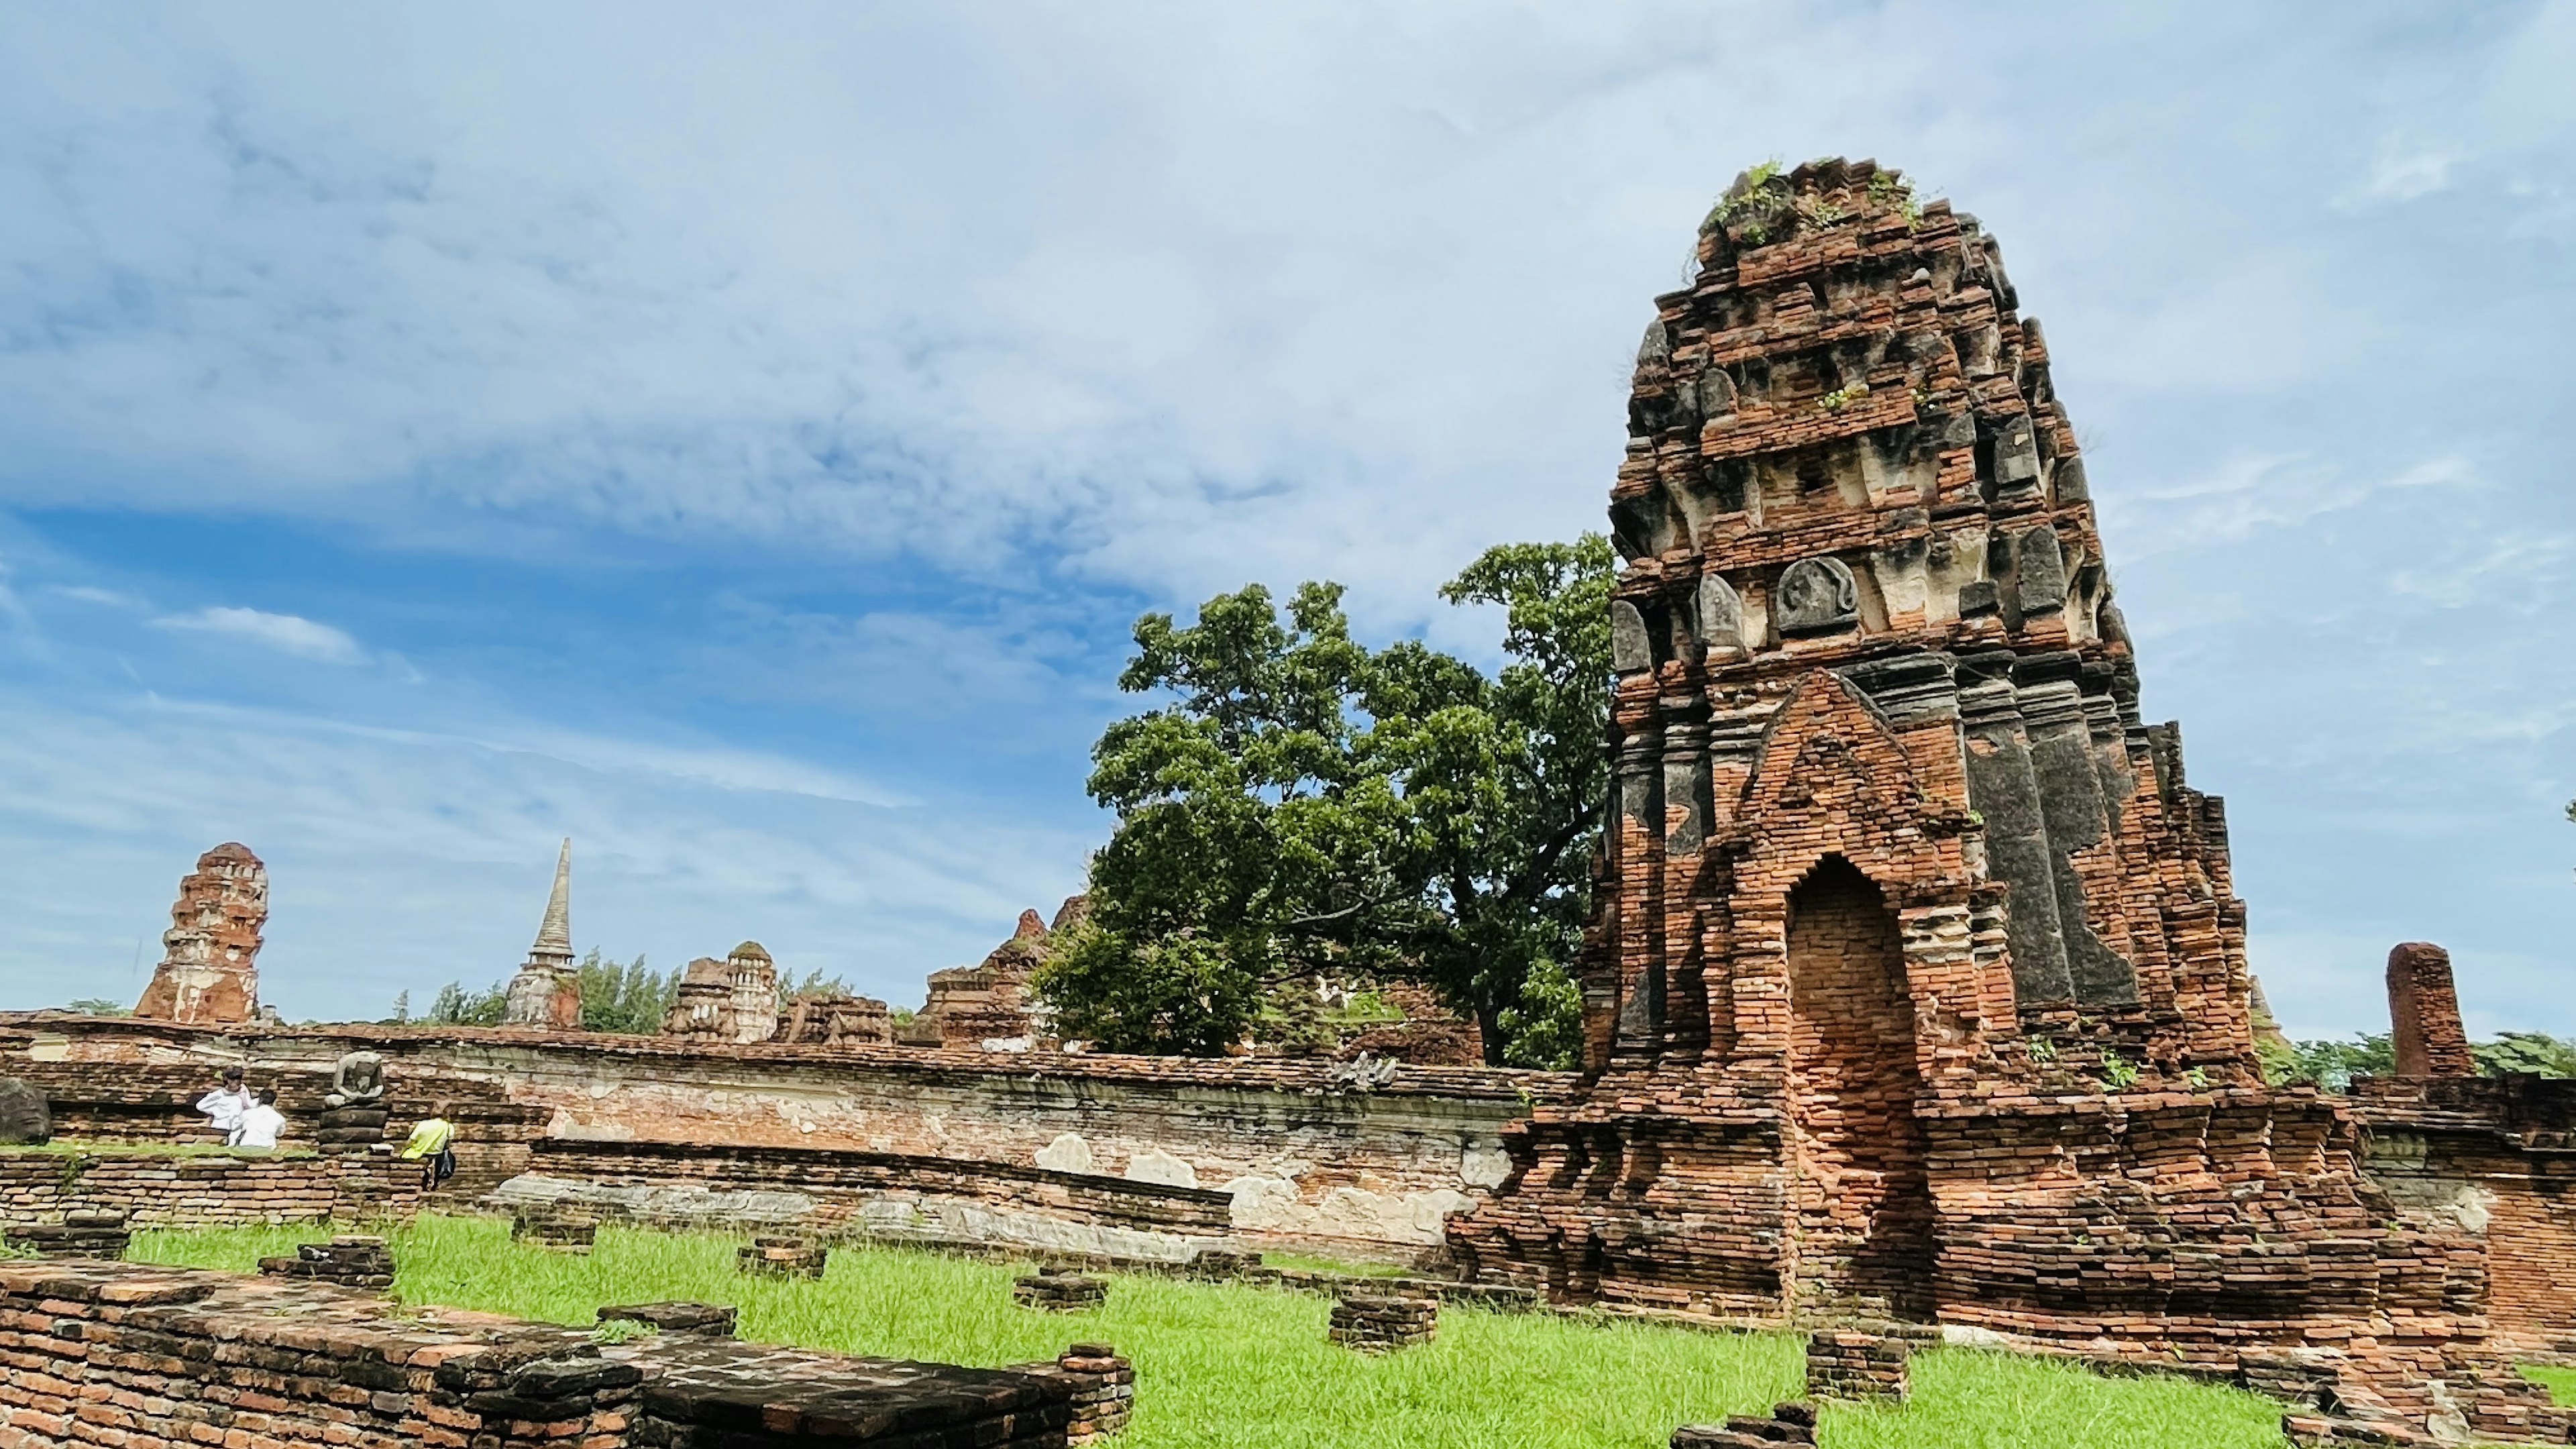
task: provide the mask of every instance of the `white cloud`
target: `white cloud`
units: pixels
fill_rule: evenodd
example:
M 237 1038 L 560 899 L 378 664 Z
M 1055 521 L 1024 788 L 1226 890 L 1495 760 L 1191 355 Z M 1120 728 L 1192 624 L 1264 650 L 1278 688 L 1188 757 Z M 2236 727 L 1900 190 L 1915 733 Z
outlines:
M 285 655 L 326 663 L 347 665 L 366 662 L 367 654 L 345 631 L 301 617 L 240 607 L 211 606 L 186 614 L 161 617 L 153 621 L 158 627 L 204 632 L 242 640 Z
M 2344 199 L 2347 205 L 2408 202 L 2449 189 L 2453 184 L 2453 171 L 2465 157 L 2453 151 L 2410 148 L 2392 142 L 2383 145 L 2358 188 Z
M 2206 471 L 2180 480 L 2109 490 L 2100 502 L 2115 559 L 2139 559 L 2170 550 L 2241 541 L 2267 530 L 2300 527 L 2326 516 L 2358 508 L 2381 494 L 2420 489 L 2463 489 L 2477 486 L 2481 479 L 2465 459 L 2447 456 L 2423 459 L 2391 473 L 2364 473 L 2348 460 L 2308 454 L 2245 454 L 2225 459 Z
M 622 958 L 643 952 L 666 967 L 751 936 L 800 972 L 817 966 L 898 1002 L 917 1001 L 928 970 L 970 962 L 1007 933 L 1018 911 L 1075 890 L 1088 823 L 1050 824 L 1031 811 L 1000 815 L 947 801 L 896 808 L 854 802 L 846 779 L 738 750 L 701 750 L 493 724 L 483 738 L 358 728 L 271 712 L 127 699 L 66 698 L 50 689 L 0 691 L 12 729 L 0 771 L 0 862 L 25 910 L 0 949 L 0 1004 L 23 1008 L 84 994 L 131 994 L 130 958 L 140 938 L 148 971 L 176 880 L 197 853 L 220 840 L 241 839 L 268 862 L 273 890 L 263 991 L 290 1015 L 381 1016 L 397 989 L 422 1002 L 444 980 L 486 981 L 507 973 L 534 931 L 557 836 L 575 838 L 575 938 Z
M 112 590 L 86 585 L 64 586 L 51 586 L 48 591 L 63 598 L 114 608 L 131 609 L 145 607 L 144 601 L 134 596 Z

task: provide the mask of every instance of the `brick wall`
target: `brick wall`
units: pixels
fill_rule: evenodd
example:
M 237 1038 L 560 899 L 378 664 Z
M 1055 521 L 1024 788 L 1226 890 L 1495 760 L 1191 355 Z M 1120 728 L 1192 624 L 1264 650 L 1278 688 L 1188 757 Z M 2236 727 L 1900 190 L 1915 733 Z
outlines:
M 402 1311 L 381 1298 L 311 1283 L 106 1262 L 0 1262 L 0 1444 L 94 1444 L 143 1449 L 220 1445 L 257 1449 L 392 1449 L 422 1445 L 506 1449 L 708 1449 L 836 1444 L 918 1449 L 954 1443 L 1036 1449 L 1062 1446 L 1081 1376 L 1061 1371 L 972 1369 L 804 1352 L 687 1333 L 654 1334 L 603 1348 L 586 1331 L 451 1310 Z
M 1795 1161 L 1791 1260 L 1804 1307 L 1916 1318 L 1930 1309 L 1932 1222 L 1923 1133 L 1913 1111 L 1919 1084 L 1914 1068 L 1912 1008 L 1907 999 L 1897 921 L 1877 889 L 1840 857 L 1832 857 L 1792 893 L 1787 941 L 1793 1018 L 1788 1089 Z
M 6 1064 L 6 1074 L 19 1076 L 46 1093 L 56 1136 L 88 1141 L 214 1144 L 221 1138 L 193 1105 L 211 1087 L 215 1073 L 206 1065 L 152 1062 L 42 1061 L 21 1057 Z M 527 1144 L 545 1134 L 552 1111 L 509 1102 L 500 1084 L 461 1076 L 416 1073 L 388 1082 L 386 1139 L 397 1143 L 442 1100 L 458 1130 L 454 1145 L 459 1169 L 449 1191 L 477 1192 L 525 1169 Z M 282 1144 L 311 1143 L 331 1080 L 329 1071 L 263 1063 L 249 1078 L 249 1086 L 276 1088 L 279 1108 L 288 1118 Z
M 2356 1079 L 2352 1111 L 2368 1129 L 2368 1169 L 2410 1223 L 2469 1233 L 2483 1242 L 2488 1282 L 2487 1315 L 2497 1342 L 2528 1352 L 2576 1359 L 2576 1204 L 2576 1082 L 2526 1076 L 2507 1078 Z
M 397 1094 L 468 1082 L 544 1117 L 546 1135 L 569 1138 L 822 1147 L 1027 1165 L 1067 1136 L 1080 1141 L 1050 1161 L 1231 1193 L 1236 1228 L 1272 1244 L 1403 1256 L 1440 1242 L 1443 1217 L 1479 1199 L 1505 1172 L 1502 1130 L 1532 1103 L 1560 1099 L 1574 1084 L 1569 1074 L 1406 1066 L 1386 1088 L 1346 1091 L 1327 1080 L 1330 1064 L 770 1044 L 720 1047 L 611 1035 L 554 1036 L 508 1029 L 343 1027 L 213 1030 L 56 1014 L 0 1015 L 0 1072 L 47 1072 L 46 1082 L 114 1080 L 137 1063 L 208 1075 L 221 1063 L 247 1064 L 253 1072 L 324 1072 L 340 1054 L 363 1047 L 384 1054 Z M 481 1129 L 466 1123 L 463 1150 L 475 1149 Z
M 406 1217 L 419 1210 L 423 1196 L 423 1165 L 380 1155 L 301 1156 L 120 1154 L 111 1150 L 94 1153 L 0 1151 L 0 1208 L 10 1220 L 59 1221 L 64 1210 L 79 1206 L 123 1209 L 136 1226 L 206 1226 Z
M 1016 1164 L 829 1149 L 565 1140 L 536 1143 L 530 1165 L 533 1172 L 612 1186 L 684 1184 L 722 1191 L 791 1190 L 837 1205 L 892 1191 L 956 1197 L 1042 1212 L 1050 1216 L 1175 1232 L 1223 1235 L 1229 1231 L 1231 1197 L 1225 1193 L 1054 1171 Z

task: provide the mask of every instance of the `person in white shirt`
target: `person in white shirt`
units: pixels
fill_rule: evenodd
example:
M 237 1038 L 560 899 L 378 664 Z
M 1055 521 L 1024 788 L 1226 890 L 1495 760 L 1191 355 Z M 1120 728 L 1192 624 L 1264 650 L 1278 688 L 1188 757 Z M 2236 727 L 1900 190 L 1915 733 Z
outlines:
M 234 1145 L 244 1148 L 273 1151 L 278 1145 L 279 1135 L 286 1123 L 286 1118 L 275 1106 L 275 1092 L 273 1088 L 260 1090 L 254 1104 L 242 1115 L 232 1140 Z
M 196 1110 L 210 1116 L 214 1129 L 222 1134 L 226 1145 L 236 1143 L 242 1117 L 256 1103 L 244 1084 L 242 1069 L 235 1067 L 224 1070 L 221 1084 L 197 1101 Z

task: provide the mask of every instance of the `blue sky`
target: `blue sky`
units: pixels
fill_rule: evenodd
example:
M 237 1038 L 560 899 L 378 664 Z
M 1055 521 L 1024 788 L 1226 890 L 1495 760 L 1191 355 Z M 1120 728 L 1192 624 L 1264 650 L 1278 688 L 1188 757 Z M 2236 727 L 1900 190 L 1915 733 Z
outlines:
M 1596 527 L 1621 446 L 1628 356 L 1713 194 L 1750 161 L 1840 153 L 1902 167 L 1998 233 L 2081 434 L 2152 717 L 2182 719 L 2194 784 L 2227 796 L 2258 971 L 2295 1032 L 2380 1028 L 2385 949 L 2413 937 L 2452 947 L 2473 1027 L 2575 1030 L 2576 516 L 2562 437 L 2573 406 L 2576 6 L 1138 5 L 1054 5 L 0 7 L 0 879 L 0 1006 L 139 991 L 179 874 L 220 839 L 249 842 L 273 874 L 262 994 L 292 1017 L 365 1015 L 510 970 L 534 932 L 556 837 L 575 838 L 577 943 L 673 965 L 746 937 L 900 1003 L 1071 890 L 1107 826 L 1079 788 L 1134 615 L 1256 580 L 1342 579 L 1362 629 L 1490 656 L 1495 622 L 1436 604 L 1432 588 L 1486 544 Z

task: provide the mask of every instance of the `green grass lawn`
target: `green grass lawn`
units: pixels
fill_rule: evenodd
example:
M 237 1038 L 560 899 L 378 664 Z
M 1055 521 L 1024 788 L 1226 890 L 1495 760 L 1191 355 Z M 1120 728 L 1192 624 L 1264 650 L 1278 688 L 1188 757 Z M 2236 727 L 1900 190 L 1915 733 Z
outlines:
M 2576 1406 L 2576 1368 L 2554 1368 L 2527 1364 L 2521 1371 L 2529 1378 L 2547 1387 L 2555 1403 L 2564 1406 Z
M 426 1216 L 394 1234 L 401 1299 L 588 1324 L 601 1304 L 684 1298 L 739 1305 L 743 1337 L 874 1355 L 990 1366 L 1052 1357 L 1071 1341 L 1108 1341 L 1136 1362 L 1139 1394 L 1125 1449 L 1662 1449 L 1674 1425 L 1757 1411 L 1799 1392 L 1799 1341 L 1785 1334 L 1729 1334 L 1444 1306 L 1435 1343 L 1368 1359 L 1325 1342 L 1327 1300 L 1308 1293 L 1115 1274 L 1107 1308 L 1083 1315 L 1048 1315 L 1012 1305 L 1007 1280 L 1026 1267 L 898 1249 L 837 1247 L 822 1281 L 749 1278 L 731 1266 L 740 1237 L 601 1228 L 596 1254 L 585 1258 L 512 1245 L 503 1220 Z M 2281 1408 L 2256 1396 L 2161 1379 L 2105 1379 L 2069 1366 L 1982 1352 L 1939 1350 L 1916 1358 L 1913 1401 L 1902 1407 L 1829 1406 L 1823 1440 L 1830 1449 L 2275 1449 Z M 327 1231 L 311 1227 L 137 1232 L 132 1259 L 241 1271 Z

